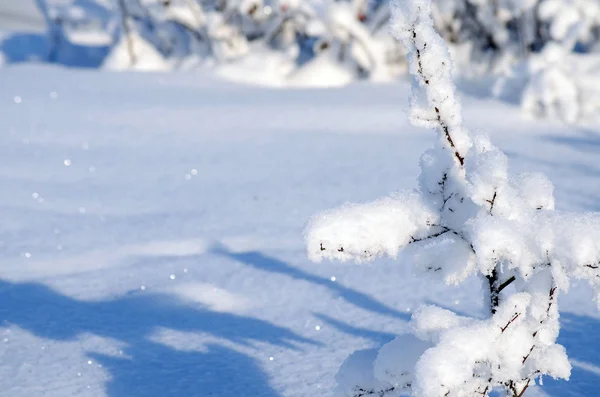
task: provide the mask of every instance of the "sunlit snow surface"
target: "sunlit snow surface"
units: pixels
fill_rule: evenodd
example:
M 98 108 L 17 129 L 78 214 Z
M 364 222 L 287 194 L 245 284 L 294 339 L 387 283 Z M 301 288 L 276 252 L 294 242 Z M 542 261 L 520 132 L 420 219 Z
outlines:
M 408 126 L 406 119 L 408 84 L 359 85 L 327 90 L 271 90 L 219 82 L 197 74 L 152 74 L 83 72 L 46 67 L 5 68 L 0 75 L 0 319 L 0 396 L 61 396 L 160 397 L 333 396 L 336 369 L 351 352 L 386 342 L 404 331 L 411 312 L 424 303 L 437 304 L 461 314 L 481 316 L 479 282 L 470 279 L 458 289 L 434 284 L 389 260 L 367 264 L 309 263 L 304 246 L 303 227 L 313 213 L 348 202 L 367 201 L 416 184 L 419 154 L 433 142 L 434 134 Z M 486 130 L 507 153 L 514 171 L 545 171 L 556 186 L 557 208 L 584 211 L 600 211 L 600 127 L 564 127 L 559 124 L 526 119 L 519 109 L 479 98 L 464 97 L 466 124 L 473 130 Z M 600 369 L 600 321 L 587 286 L 575 284 L 562 300 L 562 343 L 566 346 L 574 368 L 571 383 L 544 381 L 543 391 L 552 397 L 596 395 Z

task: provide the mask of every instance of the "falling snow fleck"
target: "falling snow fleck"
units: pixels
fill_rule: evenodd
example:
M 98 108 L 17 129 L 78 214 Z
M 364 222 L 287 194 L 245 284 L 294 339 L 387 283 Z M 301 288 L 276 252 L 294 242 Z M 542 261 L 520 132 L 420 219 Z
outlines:
M 32 254 L 28 252 L 24 253 L 25 258 L 31 258 Z
M 270 356 L 272 357 L 269 357 L 269 360 L 272 361 L 274 360 L 274 357 Z
M 65 159 L 63 162 L 65 166 L 69 167 L 70 165 L 71 167 L 72 161 L 69 159 Z
M 58 97 L 58 93 L 54 91 L 51 91 L 49 95 L 51 99 L 56 99 Z
M 190 172 L 192 176 L 193 174 L 194 176 L 198 174 L 198 170 L 194 168 L 193 170 L 192 168 Z
M 86 213 L 86 208 L 84 207 L 80 207 L 79 206 L 78 211 L 82 214 Z
M 81 377 L 82 375 L 79 371 L 77 374 L 78 377 Z
M 58 251 L 59 249 L 59 251 L 63 249 L 63 246 L 60 244 L 59 243 L 56 247 Z
M 6 343 L 10 340 L 8 338 L 4 338 L 3 341 L 5 343 Z
M 329 279 L 333 282 L 337 281 L 336 280 L 336 277 L 334 276 L 333 276 Z
M 318 324 L 316 327 L 315 325 L 315 330 L 319 331 L 321 328 Z
M 22 102 L 22 98 L 19 96 L 15 96 L 13 99 L 16 104 L 20 104 Z
M 190 175 L 192 174 L 187 173 L 186 175 L 185 173 L 185 178 L 186 180 L 190 180 L 192 176 Z
M 186 269 L 185 267 L 183 270 L 184 273 L 187 273 L 188 271 L 187 267 Z
M 88 360 L 87 364 L 88 363 L 90 365 L 93 363 L 92 360 Z
M 143 285 L 139 288 L 143 291 L 147 290 L 146 289 L 146 286 Z
M 37 199 L 41 196 L 36 192 L 35 191 L 32 195 L 32 197 L 35 199 Z
M 460 302 L 459 300 L 455 300 L 454 302 L 457 306 Z
M 173 274 L 171 274 L 170 277 L 171 280 L 173 280 L 177 277 Z

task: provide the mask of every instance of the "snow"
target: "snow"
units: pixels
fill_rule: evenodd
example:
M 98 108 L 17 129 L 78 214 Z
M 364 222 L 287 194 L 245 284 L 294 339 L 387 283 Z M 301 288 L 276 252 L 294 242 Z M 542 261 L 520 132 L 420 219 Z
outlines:
M 349 204 L 341 208 L 328 211 L 313 217 L 306 230 L 306 237 L 309 259 L 319 261 L 324 258 L 346 260 L 354 258 L 369 260 L 384 254 L 392 257 L 396 257 L 400 248 L 412 241 L 427 236 L 432 228 L 439 233 L 439 227 L 422 227 L 426 224 L 431 225 L 438 221 L 434 209 L 427 206 L 418 195 L 413 192 L 406 192 L 394 197 L 380 199 L 372 203 L 362 204 Z
M 252 84 L 258 84 L 269 87 L 277 87 L 284 86 L 286 82 L 282 75 L 286 76 L 293 70 L 294 62 L 292 58 L 270 50 L 266 48 L 254 51 L 241 59 L 215 67 L 215 74 L 220 77 L 229 81 L 251 85 Z
M 230 84 L 197 73 L 163 74 L 109 73 L 36 66 L 6 67 L 0 75 L 0 106 L 5 110 L 0 118 L 0 166 L 2 227 L 0 231 L 0 390 L 12 397 L 31 396 L 241 396 L 334 396 L 338 367 L 353 351 L 377 347 L 411 330 L 410 314 L 424 304 L 435 304 L 461 315 L 482 317 L 486 309 L 480 305 L 480 280 L 469 278 L 459 287 L 450 287 L 413 274 L 402 253 L 398 260 L 382 259 L 356 266 L 329 262 L 309 263 L 302 238 L 306 222 L 313 213 L 349 202 L 367 202 L 401 189 L 415 189 L 420 154 L 434 143 L 433 135 L 408 125 L 404 109 L 410 88 L 404 81 L 383 86 L 359 84 L 332 90 L 274 90 Z M 532 170 L 549 175 L 558 211 L 597 211 L 600 192 L 596 151 L 600 142 L 599 126 L 578 129 L 553 122 L 526 119 L 518 108 L 490 100 L 462 96 L 465 123 L 472 131 L 485 130 L 507 154 L 513 172 Z M 527 394 L 590 396 L 596 393 L 600 320 L 588 284 L 574 280 L 561 302 L 561 337 L 573 366 L 570 382 L 545 380 L 543 388 Z M 522 190 L 537 191 L 547 183 L 528 176 Z M 530 205 L 546 202 L 543 194 Z M 456 317 L 448 312 L 447 323 L 454 323 Z
M 570 123 L 574 123 L 578 120 L 592 119 L 597 121 L 600 105 L 600 96 L 598 96 L 598 87 L 600 87 L 600 80 L 597 73 L 600 63 L 600 59 L 596 54 L 586 57 L 576 54 L 567 56 L 564 50 L 558 46 L 548 45 L 541 54 L 535 56 L 529 61 L 527 70 L 528 80 L 522 94 L 521 102 L 524 109 L 535 116 L 548 116 L 558 118 Z
M 46 22 L 42 13 L 38 8 L 36 0 L 19 0 L 18 2 L 4 1 L 0 3 L 0 30 L 5 31 L 22 31 L 42 33 L 46 31 Z
M 123 35 L 118 43 L 104 61 L 103 67 L 112 70 L 124 70 L 130 68 L 141 71 L 162 71 L 169 70 L 168 63 L 155 48 L 148 43 L 138 34 L 134 32 L 128 37 Z
M 311 60 L 302 68 L 291 72 L 287 77 L 285 82 L 288 86 L 293 87 L 331 88 L 343 86 L 350 83 L 354 77 L 351 71 L 336 62 L 332 59 L 333 54 L 326 53 Z

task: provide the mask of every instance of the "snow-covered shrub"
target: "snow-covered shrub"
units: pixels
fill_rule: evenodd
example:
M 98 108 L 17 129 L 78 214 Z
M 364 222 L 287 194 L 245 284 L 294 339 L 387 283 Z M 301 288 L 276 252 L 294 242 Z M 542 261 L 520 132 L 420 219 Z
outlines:
M 44 61 L 84 67 L 98 67 L 108 52 L 114 38 L 116 27 L 111 16 L 113 10 L 105 4 L 91 0 L 80 0 L 69 2 L 53 2 L 40 0 L 37 2 L 40 11 L 46 20 L 48 48 Z
M 326 24 L 327 34 L 318 42 L 319 47 L 318 56 L 328 56 L 347 68 L 357 78 L 367 78 L 378 81 L 388 80 L 400 73 L 403 69 L 404 61 L 403 52 L 397 41 L 392 39 L 382 27 L 387 25 L 389 17 L 389 9 L 387 4 L 381 4 L 375 9 L 369 9 L 366 2 L 359 0 L 349 2 L 336 2 L 330 5 L 328 9 Z
M 566 53 L 563 47 L 548 45 L 543 52 L 529 60 L 527 64 L 527 72 L 528 80 L 521 98 L 521 102 L 524 109 L 535 116 L 547 116 L 559 118 L 569 123 L 596 118 L 600 115 L 600 55 L 586 55 Z
M 593 0 L 434 0 L 432 10 L 434 25 L 443 38 L 456 45 L 468 47 L 471 52 L 469 61 L 493 60 L 497 62 L 499 57 L 508 57 L 513 60 L 526 58 L 531 52 L 538 52 L 548 43 L 559 43 L 570 51 L 575 49 L 588 52 L 598 43 L 600 22 L 600 4 Z
M 376 41 L 372 39 L 365 25 L 360 22 L 356 12 L 353 8 L 352 3 L 344 2 L 330 4 L 328 9 L 327 34 L 319 44 L 319 56 L 328 56 L 352 71 L 356 78 L 379 74 L 384 66 L 383 52 Z
M 591 112 L 582 110 L 585 107 L 595 109 L 597 105 L 597 69 L 592 54 L 599 49 L 600 35 L 600 4 L 595 0 L 500 0 L 494 1 L 472 0 L 434 0 L 432 9 L 434 24 L 442 37 L 453 44 L 455 58 L 461 65 L 464 73 L 473 76 L 494 74 L 500 81 L 498 85 L 516 92 L 502 92 L 499 96 L 517 97 L 525 110 L 539 116 L 559 116 L 563 121 L 574 122 L 589 118 Z M 580 84 L 591 79 L 592 84 Z
M 465 55 L 462 67 L 468 67 L 473 72 L 501 72 L 515 59 L 519 59 L 529 52 L 536 41 L 536 31 L 537 21 L 535 17 L 535 6 L 540 0 L 497 0 L 493 1 L 481 0 L 434 0 L 432 7 L 432 14 L 435 27 L 444 39 Z
M 568 49 L 576 49 L 580 51 L 591 51 L 597 46 L 600 35 L 600 4 L 595 0 L 545 0 L 540 2 L 538 9 L 538 17 L 542 23 L 546 25 L 544 30 L 546 40 L 559 43 L 564 47 Z
M 600 55 L 595 53 L 598 49 L 600 34 L 600 3 L 593 0 L 546 0 L 539 3 L 538 16 L 540 21 L 542 40 L 545 44 L 539 54 L 535 54 L 526 60 L 526 82 L 521 101 L 524 109 L 533 115 L 556 117 L 570 123 L 597 117 L 600 106 Z
M 359 79 L 390 80 L 406 71 L 404 46 L 390 36 L 386 28 L 390 15 L 389 0 L 38 0 L 48 21 L 51 46 L 48 61 L 78 66 L 103 66 L 112 69 L 174 69 L 201 65 L 216 66 L 218 74 L 226 76 L 254 75 L 258 83 L 263 81 L 256 76 L 275 75 L 270 78 L 286 84 L 337 85 Z M 597 107 L 597 83 L 581 85 L 582 81 L 597 80 L 596 61 L 587 61 L 600 51 L 600 2 L 592 0 L 432 0 L 432 15 L 434 27 L 450 46 L 454 60 L 460 67 L 461 77 L 500 81 L 497 86 L 511 89 L 510 96 L 521 102 L 526 110 L 537 115 L 559 115 L 571 123 L 583 119 Z M 562 62 L 554 61 L 560 51 Z M 570 72 L 573 65 L 579 73 Z M 261 68 L 265 73 L 252 73 Z M 242 81 L 253 81 L 251 76 Z
M 393 7 L 392 32 L 406 47 L 409 71 L 413 78 L 410 118 L 415 125 L 437 129 L 438 139 L 435 146 L 422 155 L 418 190 L 408 191 L 367 204 L 349 205 L 314 216 L 307 227 L 306 236 L 309 257 L 313 260 L 329 259 L 366 261 L 382 255 L 395 257 L 401 249 L 409 247 L 410 260 L 416 268 L 449 284 L 458 284 L 475 275 L 481 279 L 490 313 L 487 319 L 476 319 L 459 316 L 447 310 L 431 306 L 422 307 L 411 317 L 412 335 L 403 335 L 379 349 L 355 353 L 342 366 L 337 378 L 342 394 L 351 397 L 374 395 L 385 397 L 408 395 L 421 397 L 486 396 L 495 391 L 514 397 L 520 397 L 541 376 L 569 379 L 570 365 L 564 348 L 556 342 L 559 330 L 558 295 L 568 289 L 571 278 L 588 280 L 600 295 L 600 215 L 559 212 L 554 209 L 553 186 L 544 175 L 534 173 L 509 176 L 507 157 L 485 137 L 470 133 L 463 125 L 460 105 L 451 76 L 451 61 L 447 47 L 433 26 L 429 0 L 397 0 Z
M 272 18 L 270 18 L 265 33 L 264 40 L 266 45 L 273 50 L 280 51 L 298 60 L 298 64 L 308 61 L 314 56 L 315 47 L 315 42 L 324 35 L 326 30 L 324 22 L 309 2 L 293 0 L 279 0 L 267 9 Z

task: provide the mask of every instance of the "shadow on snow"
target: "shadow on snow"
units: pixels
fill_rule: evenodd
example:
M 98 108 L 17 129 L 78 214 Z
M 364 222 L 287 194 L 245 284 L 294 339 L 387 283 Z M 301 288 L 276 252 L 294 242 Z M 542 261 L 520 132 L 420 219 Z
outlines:
M 276 397 L 277 393 L 271 387 L 266 376 L 254 359 L 228 347 L 212 344 L 202 351 L 181 351 L 153 341 L 149 338 L 159 328 L 181 331 L 200 332 L 245 345 L 255 342 L 263 342 L 286 348 L 297 349 L 296 343 L 315 343 L 297 335 L 289 330 L 260 320 L 227 313 L 220 313 L 200 308 L 187 306 L 169 296 L 138 292 L 114 300 L 98 301 L 80 301 L 64 296 L 41 284 L 29 283 L 13 283 L 0 280 L 0 319 L 5 325 L 14 324 L 40 337 L 63 341 L 71 340 L 83 333 L 90 333 L 124 342 L 127 346 L 122 350 L 127 358 L 107 356 L 96 353 L 88 354 L 107 369 L 111 378 L 106 387 L 108 395 L 112 397 L 206 396 L 233 397 L 244 395 Z
M 379 314 L 393 317 L 408 321 L 411 317 L 406 314 L 388 306 L 365 294 L 344 286 L 337 282 L 333 282 L 328 278 L 315 275 L 290 265 L 280 260 L 266 255 L 258 251 L 237 253 L 229 251 L 225 246 L 218 245 L 212 248 L 212 253 L 226 257 L 238 262 L 242 263 L 267 272 L 283 274 L 298 280 L 306 281 L 326 288 L 349 303 L 366 310 Z
M 564 346 L 572 363 L 571 379 L 567 382 L 562 380 L 555 381 L 545 376 L 543 390 L 552 397 L 583 396 L 587 397 L 598 395 L 598 384 L 600 380 L 600 357 L 598 349 L 600 345 L 600 320 L 594 318 L 567 313 L 561 313 L 561 328 L 558 342 Z
M 324 323 L 339 331 L 349 335 L 366 339 L 371 341 L 376 345 L 382 345 L 389 342 L 394 339 L 397 335 L 388 332 L 378 331 L 352 325 L 333 318 L 327 315 L 320 313 L 314 313 L 315 317 L 320 319 Z

